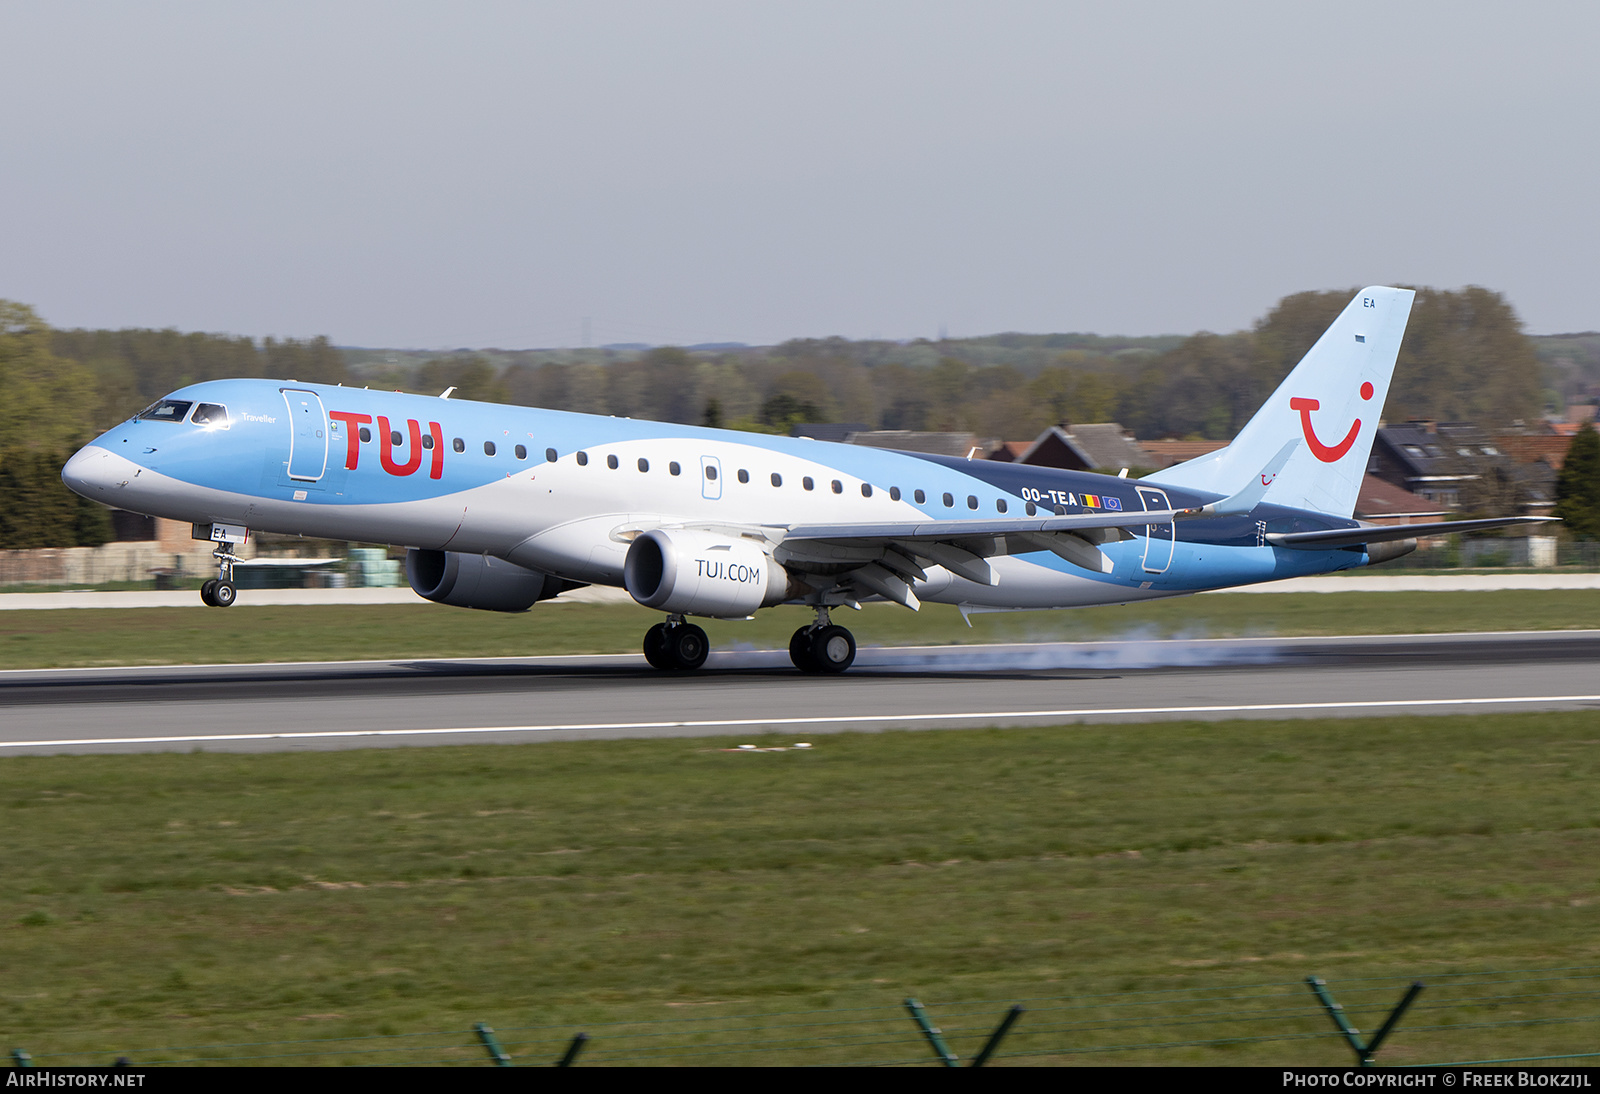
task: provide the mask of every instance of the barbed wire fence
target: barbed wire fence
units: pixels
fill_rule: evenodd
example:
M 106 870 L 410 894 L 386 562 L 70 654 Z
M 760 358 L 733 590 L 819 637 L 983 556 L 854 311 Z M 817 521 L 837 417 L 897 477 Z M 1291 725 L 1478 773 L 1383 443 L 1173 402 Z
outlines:
M 1297 980 L 994 1000 L 886 1001 L 882 1005 L 708 1014 L 563 1025 L 477 1024 L 468 1029 L 284 1040 L 27 1052 L 14 1047 L 11 1061 L 18 1066 L 102 1066 L 115 1060 L 154 1065 L 677 1065 L 992 1066 L 997 1063 L 1272 1063 L 1283 1066 L 1333 1064 L 1410 1066 L 1579 1063 L 1600 1060 L 1600 964 L 1430 974 L 1425 982 L 1390 976 L 1325 981 L 1316 976 Z

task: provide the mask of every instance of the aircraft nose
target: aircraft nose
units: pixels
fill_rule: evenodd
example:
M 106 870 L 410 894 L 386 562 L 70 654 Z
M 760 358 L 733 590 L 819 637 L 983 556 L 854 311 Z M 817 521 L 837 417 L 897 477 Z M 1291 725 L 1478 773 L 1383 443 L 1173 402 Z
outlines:
M 94 445 L 89 445 L 76 452 L 62 468 L 61 477 L 64 484 L 76 493 L 96 501 L 106 500 L 113 490 L 121 485 L 126 476 L 121 475 L 119 462 L 109 451 Z

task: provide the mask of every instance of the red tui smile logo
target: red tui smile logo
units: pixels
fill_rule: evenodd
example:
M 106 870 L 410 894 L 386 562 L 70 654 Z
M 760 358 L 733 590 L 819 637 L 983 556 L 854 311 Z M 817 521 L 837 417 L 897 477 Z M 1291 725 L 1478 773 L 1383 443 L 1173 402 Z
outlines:
M 1355 419 L 1347 434 L 1338 444 L 1330 446 L 1322 443 L 1316 435 L 1310 415 L 1321 406 L 1319 400 L 1310 398 L 1291 397 L 1290 408 L 1300 412 L 1302 431 L 1308 445 L 1315 456 L 1322 462 L 1333 463 L 1343 458 L 1351 448 L 1359 434 L 1362 423 L 1360 418 Z M 1363 382 L 1360 393 L 1363 400 L 1370 400 L 1375 392 L 1371 382 Z

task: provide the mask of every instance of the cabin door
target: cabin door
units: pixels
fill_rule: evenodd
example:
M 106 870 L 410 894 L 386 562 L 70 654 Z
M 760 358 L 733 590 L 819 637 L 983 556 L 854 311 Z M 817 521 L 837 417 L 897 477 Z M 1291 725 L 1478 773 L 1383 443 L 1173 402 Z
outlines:
M 1169 523 L 1145 525 L 1146 546 L 1143 562 L 1144 572 L 1156 574 L 1164 573 L 1170 566 L 1174 550 L 1175 530 L 1173 524 Z M 1166 511 L 1171 509 L 1170 501 L 1163 490 L 1141 486 L 1136 489 L 1146 511 Z
M 326 469 L 328 450 L 328 428 L 325 410 L 319 396 L 315 392 L 293 389 L 282 389 L 290 417 L 290 453 L 288 463 L 288 475 L 290 479 L 305 482 L 315 482 L 321 479 Z

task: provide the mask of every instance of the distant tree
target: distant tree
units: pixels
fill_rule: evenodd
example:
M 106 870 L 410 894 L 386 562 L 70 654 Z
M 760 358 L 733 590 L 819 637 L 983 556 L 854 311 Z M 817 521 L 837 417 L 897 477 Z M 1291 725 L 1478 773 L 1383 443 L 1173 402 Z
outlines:
M 84 515 L 80 507 L 81 499 L 66 488 L 60 480 L 60 470 L 68 453 L 60 450 L 19 447 L 0 449 L 0 497 L 5 501 L 0 507 L 0 549 L 26 549 L 50 547 L 70 547 L 79 545 L 79 522 Z M 85 519 L 86 531 L 93 532 Z
M 416 387 L 422 394 L 437 395 L 452 387 L 456 388 L 453 398 L 493 402 L 507 402 L 506 386 L 500 382 L 492 365 L 483 357 L 476 355 L 461 355 L 444 358 L 436 358 L 424 363 L 418 373 Z
M 98 398 L 92 373 L 79 363 L 57 357 L 52 351 L 52 331 L 27 305 L 0 300 L 0 393 L 0 448 L 56 449 L 74 445 L 93 435 Z
M 1386 416 L 1392 420 L 1421 417 L 1499 425 L 1536 416 L 1542 402 L 1542 372 L 1532 342 L 1523 334 L 1521 322 L 1508 302 L 1500 294 L 1474 285 L 1458 291 L 1418 290 L 1386 406 Z
M 875 368 L 873 376 L 874 387 L 877 392 L 881 409 L 879 417 L 880 428 L 920 431 L 928 428 L 930 402 L 921 371 L 898 362 L 892 362 Z
M 759 417 L 762 424 L 784 432 L 794 425 L 821 420 L 822 414 L 816 405 L 801 400 L 786 392 L 780 392 L 771 396 L 763 402 Z
M 1563 466 L 1557 478 L 1556 491 L 1557 503 L 1552 514 L 1563 519 L 1565 531 L 1577 540 L 1600 540 L 1600 435 L 1591 424 L 1586 424 L 1575 436 L 1568 449 Z
M 1212 439 L 1229 439 L 1241 428 L 1272 389 L 1260 379 L 1252 334 L 1218 335 L 1203 332 L 1186 339 L 1179 346 L 1151 360 L 1124 392 L 1119 404 L 1119 420 L 1143 438 L 1197 435 Z
M 721 402 L 714 397 L 707 400 L 702 417 L 701 424 L 709 428 L 719 429 L 723 427 L 723 412 Z

